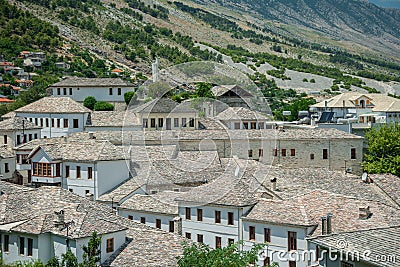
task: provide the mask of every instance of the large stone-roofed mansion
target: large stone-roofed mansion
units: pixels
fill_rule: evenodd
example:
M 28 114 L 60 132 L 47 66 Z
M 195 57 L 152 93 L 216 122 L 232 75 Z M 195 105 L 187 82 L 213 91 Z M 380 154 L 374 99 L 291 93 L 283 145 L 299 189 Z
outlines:
M 31 183 L 38 185 L 56 185 L 82 196 L 86 196 L 91 195 L 96 199 L 103 194 L 129 178 L 129 167 L 126 161 L 122 148 L 114 145 L 107 141 L 96 140 L 94 139 L 83 141 L 70 141 L 67 139 L 56 142 L 39 145 L 33 149 L 27 157 L 27 159 L 30 163 Z
M 19 186 L 4 182 L 0 182 L 0 204 L 2 211 L 0 218 L 0 247 L 3 263 L 10 264 L 19 261 L 23 262 L 40 259 L 40 261 L 45 263 L 53 257 L 59 258 L 69 250 L 75 255 L 80 263 L 82 262 L 83 246 L 87 246 L 90 237 L 95 230 L 101 237 L 100 254 L 100 266 L 116 266 L 120 267 L 137 266 L 175 266 L 177 262 L 177 257 L 182 255 L 183 250 L 182 243 L 185 239 L 179 236 L 143 225 L 116 215 L 114 210 L 106 206 L 57 187 L 41 187 L 36 189 Z M 161 265 L 159 255 L 163 255 Z
M 88 117 L 91 111 L 82 105 L 67 97 L 44 97 L 32 103 L 20 108 L 15 111 L 16 116 L 25 118 L 36 125 L 42 127 L 41 134 L 42 138 L 49 138 L 53 137 L 64 136 L 74 132 L 79 132 L 84 131 Z

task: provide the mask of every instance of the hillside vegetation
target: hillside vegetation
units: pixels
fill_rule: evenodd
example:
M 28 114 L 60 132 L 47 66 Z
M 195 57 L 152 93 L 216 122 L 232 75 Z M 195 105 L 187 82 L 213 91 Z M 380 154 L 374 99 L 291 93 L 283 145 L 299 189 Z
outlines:
M 355 53 L 334 45 L 289 35 L 285 32 L 270 26 L 267 21 L 263 24 L 242 16 L 237 7 L 227 13 L 199 4 L 208 2 L 174 1 L 161 1 L 151 5 L 144 1 L 136 0 L 97 0 L 75 1 L 47 0 L 13 0 L 21 10 L 13 5 L 8 5 L 5 0 L 0 0 L 2 4 L 1 16 L 6 23 L 0 26 L 2 42 L 1 48 L 6 60 L 13 60 L 21 50 L 39 50 L 48 52 L 48 62 L 38 72 L 50 82 L 66 75 L 74 75 L 88 77 L 109 77 L 111 69 L 119 66 L 126 71 L 124 77 L 128 80 L 131 73 L 134 82 L 139 84 L 148 78 L 150 73 L 150 65 L 156 58 L 160 58 L 161 68 L 190 61 L 205 60 L 220 62 L 231 60 L 233 65 L 242 64 L 251 79 L 260 87 L 279 117 L 278 111 L 291 105 L 304 107 L 303 94 L 295 91 L 286 92 L 277 86 L 275 80 L 279 81 L 292 80 L 289 71 L 322 76 L 332 79 L 332 84 L 319 90 L 331 94 L 357 89 L 369 92 L 378 92 L 375 88 L 368 86 L 362 77 L 370 78 L 385 82 L 400 82 L 400 66 L 396 60 L 370 55 Z M 54 67 L 55 61 L 62 61 L 70 64 L 70 69 L 61 71 Z M 315 79 L 303 77 L 304 86 L 315 83 Z M 41 97 L 47 82 L 44 82 L 35 97 Z M 261 3 L 250 1 L 245 5 L 259 7 Z M 292 0 L 287 6 L 295 9 L 297 4 Z M 220 3 L 221 8 L 235 1 Z M 20 105 L 28 102 L 17 99 Z M 396 36 L 396 30 L 392 31 L 390 36 Z M 272 66 L 263 70 L 264 65 Z M 236 1 L 240 7 L 244 3 Z

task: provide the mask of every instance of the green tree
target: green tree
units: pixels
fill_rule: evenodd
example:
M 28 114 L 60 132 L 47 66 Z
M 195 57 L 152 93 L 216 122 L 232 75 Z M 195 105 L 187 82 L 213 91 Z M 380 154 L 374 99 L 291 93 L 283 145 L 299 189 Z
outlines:
M 101 241 L 101 237 L 96 233 L 98 232 L 93 232 L 91 237 L 90 238 L 87 246 L 84 245 L 82 249 L 83 249 L 84 253 L 83 254 L 83 260 L 82 267 L 95 267 L 98 262 L 99 262 L 101 258 L 100 257 L 101 250 L 100 249 Z
M 95 111 L 113 111 L 114 109 L 114 105 L 111 104 L 107 102 L 103 101 L 99 101 L 95 103 L 94 108 Z
M 60 267 L 60 265 L 59 261 L 57 257 L 52 257 L 47 263 L 45 266 L 48 267 Z
M 96 101 L 95 97 L 91 96 L 87 96 L 84 100 L 83 105 L 88 108 L 92 110 L 93 110 L 96 103 L 97 103 L 97 99 Z
M 211 84 L 204 82 L 199 82 L 196 86 L 196 93 L 197 97 L 214 98 L 215 98 L 211 90 L 212 86 Z
M 377 174 L 390 173 L 400 177 L 400 128 L 394 124 L 373 128 L 366 133 L 365 136 L 367 143 L 367 152 L 364 157 L 363 167 L 366 172 L 371 173 Z
M 61 259 L 62 257 L 61 266 L 64 267 L 78 267 L 78 261 L 75 255 L 69 250 L 64 254 L 62 254 Z
M 129 92 L 125 92 L 124 95 L 124 99 L 126 104 L 129 105 L 129 104 L 133 98 L 133 101 L 136 101 L 137 97 L 136 93 L 132 91 L 127 91 Z
M 278 120 L 282 120 L 293 121 L 297 120 L 298 112 L 301 111 L 309 110 L 310 105 L 316 104 L 316 100 L 313 98 L 298 98 L 289 103 L 291 104 L 287 104 L 275 111 L 274 114 Z M 291 115 L 287 117 L 282 116 L 283 111 L 287 111 L 291 111 Z
M 223 267 L 227 266 L 236 267 L 245 267 L 257 261 L 258 257 L 259 251 L 263 249 L 267 244 L 258 244 L 254 246 L 251 250 L 247 251 L 243 251 L 238 248 L 241 243 L 230 244 L 229 246 L 221 248 L 213 249 L 206 245 L 201 243 L 194 243 L 190 245 L 184 242 L 184 249 L 183 256 L 178 258 L 178 266 L 183 267 Z

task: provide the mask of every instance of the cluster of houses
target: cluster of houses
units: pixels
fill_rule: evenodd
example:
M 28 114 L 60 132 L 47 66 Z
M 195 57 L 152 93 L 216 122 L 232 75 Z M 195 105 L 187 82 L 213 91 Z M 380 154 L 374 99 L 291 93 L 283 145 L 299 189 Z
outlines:
M 23 60 L 23 66 L 21 67 L 15 66 L 14 62 L 6 61 L 0 55 L 0 72 L 1 70 L 0 79 L 0 104 L 7 104 L 15 102 L 7 96 L 18 96 L 22 92 L 27 90 L 33 86 L 34 82 L 33 77 L 39 74 L 29 71 L 40 69 L 43 63 L 47 61 L 46 54 L 47 53 L 41 52 L 21 51 L 17 59 Z M 12 84 L 11 81 L 3 79 L 3 74 L 7 74 L 15 79 Z
M 322 101 L 310 107 L 310 111 L 316 119 L 319 127 L 332 127 L 357 134 L 362 135 L 367 130 L 374 126 L 389 123 L 399 123 L 400 119 L 400 99 L 398 98 L 379 93 L 364 94 L 359 92 L 347 92 Z
M 358 260 L 340 257 L 335 260 L 323 251 L 336 247 L 340 239 L 349 241 L 335 253 L 366 249 L 376 254 L 382 252 L 382 248 L 373 247 L 376 232 L 387 233 L 379 239 L 380 244 L 392 236 L 400 234 L 400 200 L 397 196 L 400 180 L 397 176 L 362 174 L 363 137 L 333 128 L 297 125 L 283 125 L 273 121 L 265 114 L 252 110 L 249 105 L 251 94 L 239 86 L 219 86 L 212 89 L 217 99 L 194 104 L 190 101 L 178 103 L 166 97 L 129 106 L 123 111 L 91 111 L 80 103 L 90 94 L 100 101 L 123 102 L 124 93 L 135 89 L 119 79 L 101 79 L 69 78 L 48 87 L 48 96 L 3 116 L 0 126 L 0 206 L 4 212 L 0 213 L 0 240 L 3 262 L 8 263 L 33 259 L 40 259 L 45 262 L 70 250 L 81 260 L 84 245 L 94 230 L 102 235 L 101 256 L 102 266 L 176 266 L 176 257 L 183 252 L 182 241 L 203 243 L 213 248 L 223 247 L 242 240 L 241 249 L 248 250 L 258 243 L 268 244 L 259 254 L 258 265 L 267 266 L 276 261 L 281 267 L 332 266 L 345 267 L 368 266 L 397 266 L 393 265 L 376 265 L 376 258 Z M 378 106 L 378 102 L 371 99 L 363 104 Z M 392 253 L 400 253 L 397 246 Z

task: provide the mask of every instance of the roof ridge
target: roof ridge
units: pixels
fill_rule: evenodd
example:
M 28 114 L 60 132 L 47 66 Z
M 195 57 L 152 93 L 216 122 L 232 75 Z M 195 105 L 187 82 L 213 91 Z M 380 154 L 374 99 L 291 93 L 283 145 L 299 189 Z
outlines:
M 335 236 L 339 236 L 344 234 L 359 233 L 371 231 L 385 230 L 386 229 L 399 228 L 400 230 L 400 225 L 394 225 L 390 226 L 384 226 L 373 228 L 357 229 L 349 231 L 337 232 L 331 234 L 327 236 L 318 236 L 306 238 L 311 240 L 314 239 L 318 239 Z
M 302 216 L 304 217 L 304 221 L 306 224 L 310 224 L 311 222 L 310 218 L 308 216 L 307 211 L 304 205 L 304 203 L 302 199 L 298 199 L 300 211 Z

